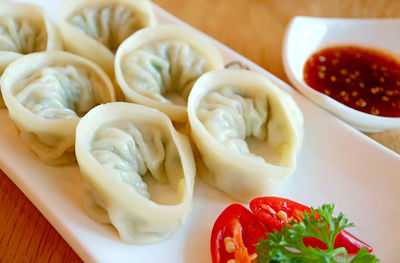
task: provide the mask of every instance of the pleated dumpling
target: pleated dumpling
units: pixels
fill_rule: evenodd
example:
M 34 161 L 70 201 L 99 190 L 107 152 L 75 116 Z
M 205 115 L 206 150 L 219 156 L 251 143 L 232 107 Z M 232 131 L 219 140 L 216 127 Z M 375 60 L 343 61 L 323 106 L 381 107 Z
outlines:
M 48 51 L 26 55 L 17 59 L 7 67 L 1 78 L 1 91 L 10 116 L 20 131 L 20 136 L 27 146 L 44 162 L 56 165 L 75 161 L 74 149 L 75 135 L 75 128 L 81 117 L 98 104 L 115 101 L 115 96 L 112 84 L 105 72 L 91 61 L 75 55 L 61 51 Z
M 9 51 L 24 54 L 49 50 L 57 50 L 62 49 L 62 41 L 56 28 L 41 7 L 35 5 L 22 3 L 6 3 L 2 2 L 0 5 L 0 51 Z
M 139 105 L 121 102 L 116 102 L 98 106 L 92 110 L 82 119 L 77 128 L 76 139 L 76 155 L 81 172 L 84 191 L 85 205 L 91 217 L 102 223 L 110 223 L 117 229 L 122 240 L 129 243 L 136 243 L 141 244 L 159 241 L 172 235 L 187 218 L 191 207 L 195 174 L 195 165 L 189 141 L 186 137 L 176 131 L 168 117 L 164 114 L 154 109 Z
M 117 52 L 115 62 L 115 72 L 117 81 L 124 95 L 126 100 L 155 108 L 165 113 L 174 121 L 185 122 L 187 114 L 186 110 L 187 98 L 194 83 L 200 75 L 208 71 L 224 68 L 222 58 L 218 51 L 205 36 L 189 28 L 173 25 L 161 25 L 140 30 L 123 42 Z
M 57 29 L 42 9 L 38 6 L 30 4 L 1 2 L 0 5 L 0 75 L 2 74 L 7 65 L 23 54 L 25 54 L 48 50 L 58 50 L 62 49 L 62 41 Z M 0 107 L 4 107 L 4 103 L 0 94 Z
M 188 113 L 191 130 L 192 138 L 198 149 L 205 165 L 209 171 L 200 174 L 207 183 L 220 189 L 239 201 L 246 202 L 257 196 L 273 194 L 278 188 L 294 171 L 296 164 L 296 158 L 302 141 L 303 127 L 303 116 L 292 98 L 273 84 L 267 78 L 260 74 L 245 70 L 235 70 L 231 69 L 206 73 L 197 80 L 190 94 L 188 102 Z
M 60 8 L 59 24 L 66 50 L 83 56 L 95 62 L 99 65 L 111 76 L 113 75 L 114 55 L 120 44 L 129 36 L 139 29 L 157 24 L 150 2 L 146 0 L 64 0 Z

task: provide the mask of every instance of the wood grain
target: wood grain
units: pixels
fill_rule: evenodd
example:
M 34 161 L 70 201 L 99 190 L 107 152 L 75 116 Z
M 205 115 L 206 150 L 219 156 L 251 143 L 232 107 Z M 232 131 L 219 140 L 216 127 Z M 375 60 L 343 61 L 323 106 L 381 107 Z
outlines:
M 200 1 L 190 0 L 155 0 L 154 2 L 184 21 L 211 36 L 274 74 L 283 80 L 287 81 L 283 68 L 281 58 L 281 46 L 285 28 L 290 19 L 296 15 L 303 15 L 327 17 L 360 17 L 365 18 L 398 17 L 400 13 L 400 1 L 394 0 L 275 0 L 204 0 Z M 0 171 L 0 262 L 82 262 L 62 238 L 32 204 L 4 174 Z M 400 153 L 400 131 L 394 131 L 385 133 L 370 135 L 376 140 L 381 142 Z

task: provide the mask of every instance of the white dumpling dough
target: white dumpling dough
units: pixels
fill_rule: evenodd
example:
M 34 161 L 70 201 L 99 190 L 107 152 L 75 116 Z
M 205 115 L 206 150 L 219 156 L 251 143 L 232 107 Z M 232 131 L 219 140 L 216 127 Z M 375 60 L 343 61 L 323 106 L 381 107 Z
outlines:
M 93 97 L 92 82 L 97 84 L 98 80 L 91 81 L 89 72 L 84 68 L 68 65 L 63 67 L 55 66 L 45 67 L 37 71 L 29 78 L 15 83 L 15 97 L 22 105 L 36 115 L 46 119 L 64 119 L 80 117 L 86 113 L 92 108 L 96 106 L 95 98 Z
M 166 40 L 153 43 L 151 43 L 132 52 L 123 59 L 122 66 L 122 71 L 126 82 L 133 87 L 137 87 L 136 91 L 142 95 L 164 103 L 173 103 L 185 106 L 187 98 L 196 79 L 207 70 L 208 64 L 205 58 L 183 41 L 175 40 Z
M 205 181 L 211 185 L 222 190 L 237 200 L 247 202 L 257 196 L 273 194 L 280 186 L 294 171 L 296 164 L 296 158 L 302 141 L 303 129 L 303 116 L 292 98 L 274 85 L 265 77 L 257 73 L 244 70 L 235 70 L 231 69 L 206 73 L 196 82 L 189 97 L 188 106 L 188 113 L 191 130 L 192 138 L 200 153 L 203 161 L 208 171 L 200 173 Z
M 114 53 L 115 53 L 120 44 L 129 36 L 139 29 L 143 27 L 142 22 L 135 15 L 133 10 L 131 10 L 124 5 L 119 3 L 111 3 L 111 5 L 86 7 L 79 11 L 74 15 L 68 19 L 69 23 L 79 28 L 87 35 L 98 41 Z
M 1 76 L 8 65 L 12 62 L 18 58 L 22 56 L 23 55 L 15 52 L 1 51 L 0 52 L 0 76 Z M 0 109 L 5 107 L 4 101 L 0 90 Z
M 200 75 L 209 71 L 223 68 L 223 63 L 222 58 L 216 48 L 212 46 L 208 39 L 195 31 L 185 27 L 172 25 L 161 25 L 140 30 L 123 42 L 117 52 L 115 63 L 116 79 L 127 101 L 138 103 L 155 108 L 165 113 L 174 121 L 178 121 L 182 122 L 186 121 L 186 111 L 187 99 L 194 83 Z
M 140 244 L 156 242 L 166 238 L 173 234 L 186 220 L 191 208 L 195 175 L 195 164 L 189 142 L 186 137 L 176 131 L 166 115 L 156 110 L 144 106 L 120 102 L 116 102 L 98 106 L 93 109 L 82 119 L 77 128 L 76 139 L 76 155 L 82 176 L 85 204 L 90 216 L 101 223 L 111 223 L 118 231 L 121 238 L 124 242 Z
M 24 54 L 49 50 L 58 50 L 63 48 L 61 38 L 57 29 L 45 13 L 41 7 L 32 4 L 20 3 L 8 3 L 2 2 L 0 5 L 0 51 L 9 51 Z
M 8 65 L 23 54 L 48 50 L 62 50 L 62 41 L 57 29 L 53 24 L 48 17 L 40 7 L 32 4 L 16 3 L 0 3 L 0 76 Z M 1 94 L 0 95 L 0 108 L 5 107 Z
M 66 46 L 66 50 L 80 55 L 86 57 L 100 65 L 110 76 L 113 76 L 114 54 L 121 43 L 128 37 L 138 30 L 145 27 L 154 25 L 157 23 L 150 4 L 148 0 L 88 0 L 84 1 L 72 0 L 64 0 L 60 8 L 60 19 L 59 17 L 60 30 Z
M 200 121 L 210 133 L 220 142 L 232 151 L 241 154 L 256 158 L 262 158 L 250 152 L 247 143 L 245 139 L 251 136 L 259 140 L 265 140 L 267 132 L 266 126 L 267 116 L 267 98 L 266 94 L 259 94 L 255 97 L 245 97 L 236 92 L 233 87 L 223 86 L 208 94 L 201 102 L 197 115 Z
M 17 18 L 10 16 L 0 17 L 0 50 L 9 51 L 25 54 L 35 52 L 44 51 L 46 47 L 46 33 L 44 28 L 34 24 L 38 23 L 32 19 L 21 17 L 23 18 Z
M 61 164 L 75 161 L 74 151 L 75 129 L 81 117 L 98 104 L 115 101 L 115 97 L 110 79 L 97 65 L 81 57 L 61 51 L 49 51 L 30 54 L 17 59 L 8 66 L 1 78 L 1 88 L 10 117 L 19 129 L 21 138 L 32 151 L 36 153 L 41 160 L 50 164 Z

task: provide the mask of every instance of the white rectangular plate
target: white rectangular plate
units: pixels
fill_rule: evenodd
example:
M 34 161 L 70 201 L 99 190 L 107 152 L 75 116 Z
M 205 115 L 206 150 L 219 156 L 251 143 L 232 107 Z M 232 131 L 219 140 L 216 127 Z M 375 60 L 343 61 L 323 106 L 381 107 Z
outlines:
M 304 143 L 298 159 L 298 166 L 295 173 L 277 194 L 308 205 L 316 206 L 325 203 L 336 203 L 336 211 L 342 211 L 358 226 L 350 231 L 373 246 L 376 255 L 384 262 L 394 262 L 398 260 L 398 249 L 400 242 L 400 209 L 396 202 L 400 201 L 400 157 L 375 142 L 305 99 L 281 80 L 216 41 L 212 40 L 222 53 L 226 62 L 239 61 L 250 69 L 264 74 L 278 86 L 292 95 L 300 107 L 305 117 Z M 43 164 L 25 147 L 19 138 L 16 128 L 8 117 L 6 110 L 0 110 L 0 117 L 0 167 L 34 204 L 85 262 L 185 262 L 198 263 L 210 262 L 209 241 L 211 231 L 214 221 L 223 209 L 234 201 L 222 193 L 205 185 L 201 180 L 197 180 L 192 213 L 187 222 L 175 235 L 165 241 L 151 245 L 138 246 L 125 244 L 120 241 L 115 230 L 111 227 L 96 223 L 85 213 L 82 202 L 79 170 L 77 166 L 50 167 Z M 154 6 L 159 23 L 185 24 L 158 7 Z M 45 0 L 33 1 L 43 6 L 53 19 L 57 16 L 58 1 Z

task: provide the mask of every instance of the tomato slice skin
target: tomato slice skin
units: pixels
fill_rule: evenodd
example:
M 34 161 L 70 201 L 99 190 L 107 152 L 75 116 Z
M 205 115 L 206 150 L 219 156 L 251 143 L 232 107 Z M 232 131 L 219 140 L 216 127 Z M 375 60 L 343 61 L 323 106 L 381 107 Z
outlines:
M 257 217 L 246 208 L 239 204 L 232 204 L 223 211 L 216 220 L 212 229 L 210 246 L 213 263 L 226 263 L 229 259 L 234 259 L 239 263 L 253 262 L 248 257 L 254 253 L 255 253 L 255 245 L 260 238 L 266 238 L 266 230 Z M 224 240 L 226 237 L 230 237 L 234 239 L 236 243 L 236 250 L 232 253 L 227 253 Z
M 276 197 L 261 197 L 253 199 L 250 203 L 250 209 L 258 219 L 262 222 L 269 232 L 272 232 L 274 228 L 279 231 L 281 230 L 283 226 L 292 220 L 299 221 L 303 220 L 298 216 L 304 212 L 312 212 L 309 207 L 288 199 Z M 372 247 L 351 234 L 344 229 L 336 238 L 334 246 L 336 248 L 341 247 L 345 247 L 349 254 L 355 254 L 362 248 L 366 249 L 370 252 L 372 252 Z M 326 245 L 318 239 L 314 238 L 306 238 L 302 240 L 306 246 L 317 247 L 321 249 L 327 249 Z M 284 211 L 284 214 L 278 214 L 279 211 Z

